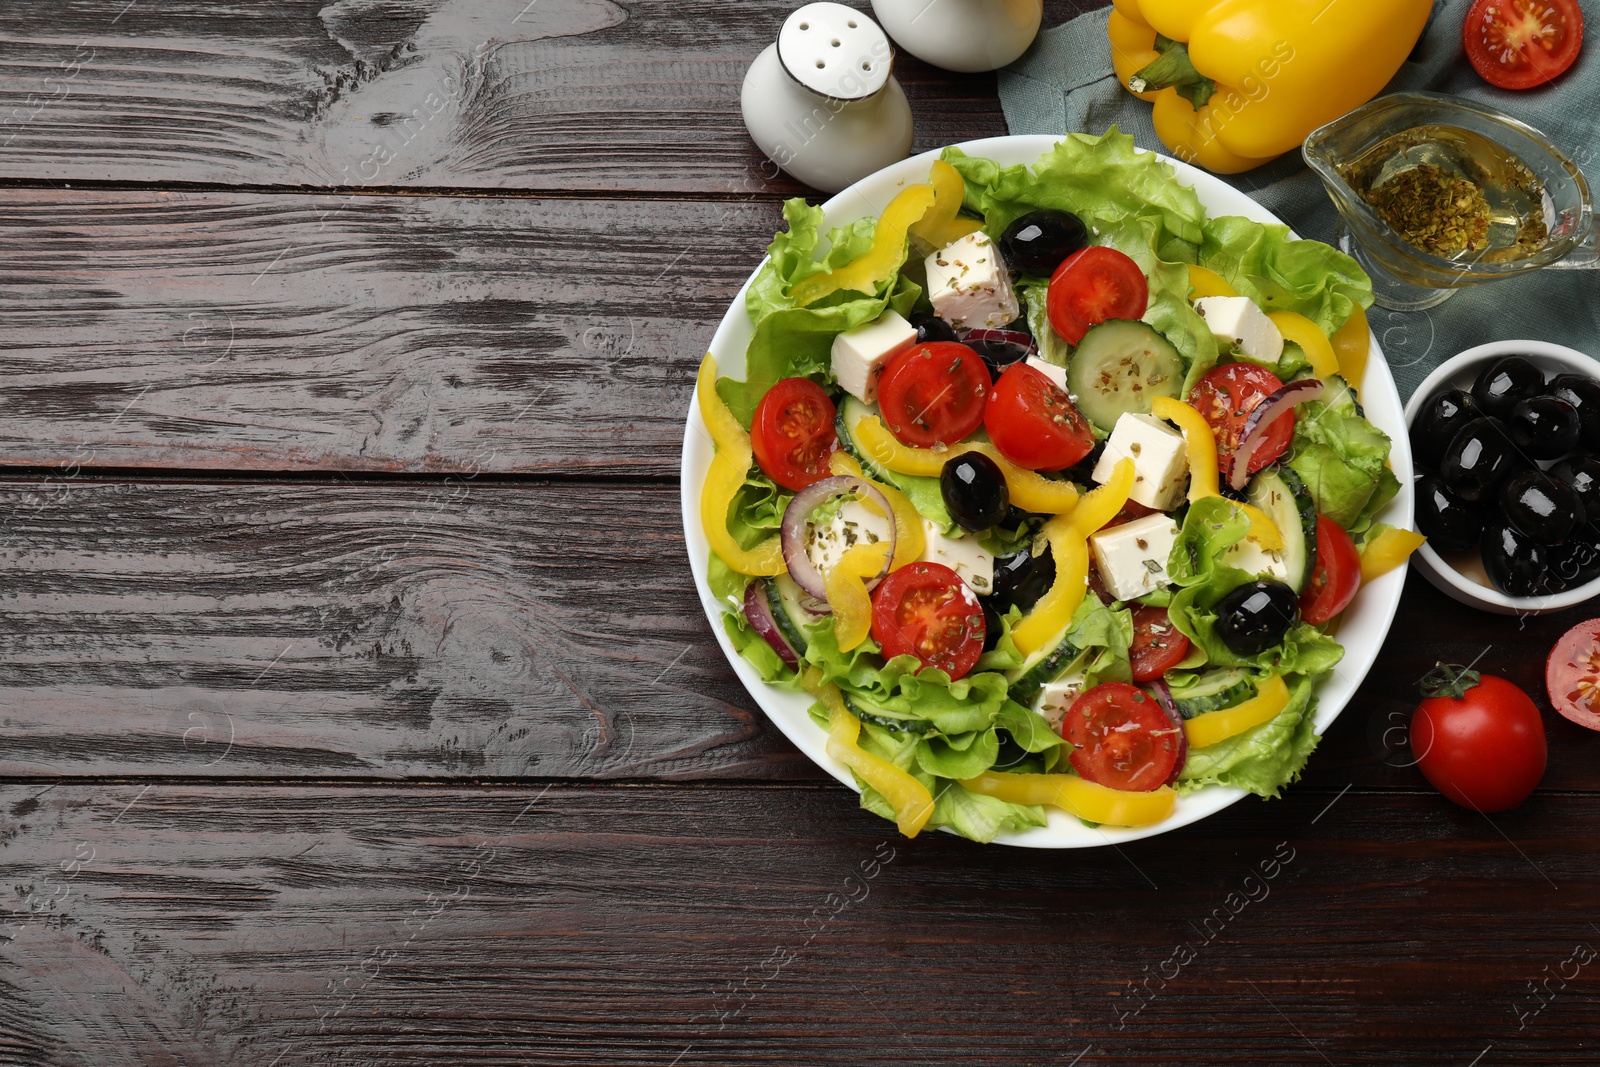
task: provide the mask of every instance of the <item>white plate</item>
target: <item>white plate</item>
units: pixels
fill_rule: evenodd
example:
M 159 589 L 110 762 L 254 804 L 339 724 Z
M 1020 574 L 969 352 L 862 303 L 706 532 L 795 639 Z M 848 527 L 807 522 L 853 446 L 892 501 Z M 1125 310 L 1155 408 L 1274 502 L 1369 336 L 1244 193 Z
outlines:
M 724 607 L 713 598 L 706 581 L 709 546 L 699 521 L 699 496 L 714 449 L 693 400 L 690 407 L 682 456 L 682 502 L 687 549 L 702 604 L 728 661 L 765 713 L 801 751 L 845 785 L 856 788 L 849 770 L 825 754 L 826 735 L 807 716 L 810 697 L 768 687 L 733 647 L 721 623 Z M 1316 724 L 1324 733 L 1348 702 L 1373 663 L 1392 622 L 1402 592 L 1405 569 L 1399 567 L 1362 589 L 1339 622 L 1337 636 L 1346 653 L 1334 673 L 1319 684 Z M 1173 830 L 1213 814 L 1247 795 L 1240 789 L 1214 786 L 1178 799 L 1175 813 L 1159 825 L 1137 828 L 1090 828 L 1055 808 L 1047 808 L 1049 825 L 997 837 L 997 843 L 1044 848 L 1088 847 L 1130 841 Z M 1374 339 L 1361 397 L 1368 418 L 1393 439 L 1392 466 L 1403 487 L 1379 518 L 1390 524 L 1412 526 L 1412 466 L 1401 403 L 1388 368 Z M 824 203 L 825 230 L 880 212 L 902 186 L 925 181 L 937 151 L 916 156 L 871 175 Z M 1239 215 L 1265 224 L 1281 221 L 1249 198 L 1213 176 L 1176 160 L 1167 159 L 1181 181 L 1194 189 L 1210 216 Z M 744 308 L 746 280 L 719 326 L 709 346 L 722 374 L 743 377 L 744 351 L 753 332 Z M 959 145 L 968 155 L 992 159 L 1003 165 L 1032 164 L 1058 140 L 1048 135 L 993 137 Z

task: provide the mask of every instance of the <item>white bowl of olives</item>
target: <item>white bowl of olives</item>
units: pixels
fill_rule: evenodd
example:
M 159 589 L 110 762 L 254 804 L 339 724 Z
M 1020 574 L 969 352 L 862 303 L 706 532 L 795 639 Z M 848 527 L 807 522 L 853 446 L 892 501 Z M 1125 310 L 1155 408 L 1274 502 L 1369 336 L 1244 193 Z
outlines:
M 1477 346 L 1451 358 L 1427 377 L 1406 405 L 1405 415 L 1416 465 L 1416 523 L 1428 540 L 1413 557 L 1417 569 L 1435 586 L 1459 602 L 1490 612 L 1511 615 L 1559 612 L 1600 594 L 1600 361 L 1572 348 L 1531 340 L 1507 340 Z

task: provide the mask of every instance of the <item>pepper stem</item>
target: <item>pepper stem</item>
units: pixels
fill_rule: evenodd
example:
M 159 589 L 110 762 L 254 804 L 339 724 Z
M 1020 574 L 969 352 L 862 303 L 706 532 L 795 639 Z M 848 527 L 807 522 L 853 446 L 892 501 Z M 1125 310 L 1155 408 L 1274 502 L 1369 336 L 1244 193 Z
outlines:
M 1216 90 L 1215 82 L 1198 71 L 1192 64 L 1185 44 L 1157 34 L 1155 44 L 1160 56 L 1129 77 L 1128 86 L 1135 94 L 1172 87 L 1197 110 L 1204 106 Z

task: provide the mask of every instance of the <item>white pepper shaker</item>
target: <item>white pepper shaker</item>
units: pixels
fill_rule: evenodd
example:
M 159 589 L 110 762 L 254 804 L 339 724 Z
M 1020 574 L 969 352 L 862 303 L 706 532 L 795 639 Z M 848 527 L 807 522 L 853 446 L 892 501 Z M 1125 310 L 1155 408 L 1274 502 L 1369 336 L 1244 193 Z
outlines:
M 872 0 L 874 15 L 897 44 L 919 58 L 935 66 L 956 72 L 982 72 L 1005 66 L 1021 56 L 1038 34 L 1042 16 L 1043 0 Z
M 841 4 L 821 1 L 797 9 L 785 21 L 775 44 L 768 46 L 751 65 L 742 84 L 741 105 L 746 126 L 759 149 L 797 180 L 833 193 L 909 155 L 914 133 L 910 105 L 891 71 L 892 51 L 887 35 L 870 17 Z

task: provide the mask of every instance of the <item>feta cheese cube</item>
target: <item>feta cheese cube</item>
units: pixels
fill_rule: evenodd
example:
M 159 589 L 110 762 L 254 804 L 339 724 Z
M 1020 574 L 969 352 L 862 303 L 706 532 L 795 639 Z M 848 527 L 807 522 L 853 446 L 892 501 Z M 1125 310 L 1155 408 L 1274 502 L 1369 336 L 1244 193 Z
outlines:
M 842 504 L 831 519 L 824 523 L 808 523 L 806 549 L 809 559 L 818 570 L 825 573 L 836 565 L 849 548 L 859 543 L 875 543 L 887 539 L 891 529 L 890 518 L 875 513 L 859 500 L 852 500 Z
M 1066 381 L 1066 368 L 1050 363 L 1036 356 L 1030 356 L 1025 359 L 1026 364 L 1044 374 L 1059 388 L 1064 392 L 1068 392 Z
M 875 402 L 879 380 L 888 361 L 916 342 L 917 330 L 893 310 L 887 310 L 871 323 L 840 333 L 834 338 L 831 351 L 832 371 L 834 378 L 845 391 L 867 403 Z
M 975 537 L 969 536 L 954 538 L 945 536 L 938 525 L 923 519 L 925 548 L 920 560 L 942 564 L 956 572 L 977 595 L 989 595 L 993 590 L 994 557 L 981 546 Z
M 1073 702 L 1084 691 L 1086 679 L 1082 671 L 1072 671 L 1043 686 L 1033 705 L 1033 710 L 1045 718 L 1055 730 L 1059 731 L 1067 711 Z
M 1269 364 L 1277 363 L 1282 354 L 1284 342 L 1281 331 L 1249 297 L 1231 297 L 1205 297 L 1194 302 L 1195 309 L 1205 319 L 1209 329 L 1222 344 L 1235 346 L 1243 356 L 1253 361 Z
M 1224 564 L 1260 577 L 1272 577 L 1287 582 L 1289 573 L 1287 564 L 1281 552 L 1265 549 L 1253 539 L 1245 538 L 1231 546 L 1221 559 Z
M 1128 601 L 1154 591 L 1168 583 L 1167 565 L 1179 531 L 1177 524 L 1165 513 L 1148 516 L 1099 531 L 1090 537 L 1091 552 L 1104 584 L 1114 599 Z
M 1017 319 L 1020 308 L 1008 273 L 997 248 L 982 231 L 965 236 L 925 258 L 927 293 L 935 313 L 957 329 L 996 328 Z
M 1110 480 L 1117 462 L 1123 458 L 1131 458 L 1135 469 L 1135 480 L 1130 499 L 1161 512 L 1175 508 L 1183 499 L 1187 488 L 1188 460 L 1182 434 L 1149 414 L 1125 413 L 1120 416 L 1092 473 L 1092 477 L 1098 484 Z

